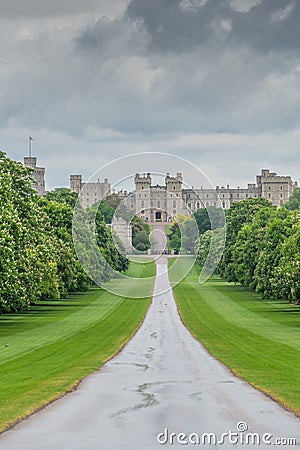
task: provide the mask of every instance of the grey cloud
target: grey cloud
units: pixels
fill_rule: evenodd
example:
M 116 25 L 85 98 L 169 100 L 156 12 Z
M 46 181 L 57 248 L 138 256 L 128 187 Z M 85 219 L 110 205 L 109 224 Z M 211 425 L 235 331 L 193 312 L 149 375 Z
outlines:
M 149 36 L 150 42 L 150 46 L 154 49 L 164 52 L 175 51 L 189 51 L 194 48 L 208 43 L 210 45 L 212 40 L 218 37 L 215 30 L 227 33 L 218 26 L 220 21 L 226 21 L 230 16 L 231 9 L 228 1 L 210 0 L 204 3 L 193 4 L 193 7 L 188 8 L 179 0 L 167 0 L 163 2 L 163 7 L 161 7 L 161 0 L 154 0 L 150 2 L 146 0 L 132 0 L 127 9 L 127 15 L 134 20 L 139 20 L 145 28 Z
M 59 27 L 54 20 L 45 32 L 36 32 L 31 20 L 28 39 L 19 39 L 17 30 L 10 30 L 10 43 L 0 46 L 1 61 L 0 82 L 1 88 L 0 121 L 2 129 L 9 125 L 29 129 L 45 129 L 51 132 L 62 132 L 83 143 L 73 148 L 76 155 L 80 146 L 97 145 L 97 140 L 106 148 L 110 139 L 95 135 L 89 138 L 84 130 L 90 129 L 111 130 L 111 136 L 120 132 L 123 140 L 128 135 L 137 133 L 145 143 L 159 135 L 194 133 L 260 133 L 299 129 L 300 105 L 300 62 L 296 47 L 298 4 L 289 15 L 288 1 L 264 0 L 255 7 L 241 11 L 233 7 L 231 1 L 209 0 L 205 2 L 186 0 L 185 4 L 176 0 L 131 0 L 125 14 L 114 19 L 103 19 L 101 13 L 87 26 L 85 20 L 70 27 L 73 16 L 59 19 Z M 213 159 L 222 159 L 222 153 L 216 148 Z M 120 153 L 131 148 L 120 143 L 118 149 Z M 43 27 L 44 22 L 38 18 L 38 31 Z M 275 30 L 283 29 L 282 35 L 276 36 Z M 99 2 L 100 11 L 104 3 Z
M 229 38 L 240 44 L 252 46 L 257 50 L 263 52 L 272 50 L 276 52 L 285 51 L 294 51 L 299 52 L 300 29 L 300 3 L 295 0 L 264 0 L 245 13 L 236 12 L 232 14 L 232 27 Z
M 260 51 L 299 50 L 300 28 L 300 3 L 295 0 L 264 0 L 245 11 L 237 11 L 229 0 L 208 0 L 191 8 L 183 8 L 181 0 L 165 0 L 162 7 L 162 0 L 131 0 L 127 10 L 127 15 L 133 19 L 141 22 L 148 34 L 150 47 L 155 50 L 163 52 L 176 51 L 174 52 L 189 51 L 197 46 L 215 44 L 220 46 L 237 45 L 244 45 L 253 47 Z
M 49 1 L 43 0 L 2 0 L 0 4 L 0 18 L 9 17 L 20 17 L 24 18 L 56 16 L 62 15 L 69 16 L 78 13 L 97 8 L 99 8 L 99 0 L 53 0 Z

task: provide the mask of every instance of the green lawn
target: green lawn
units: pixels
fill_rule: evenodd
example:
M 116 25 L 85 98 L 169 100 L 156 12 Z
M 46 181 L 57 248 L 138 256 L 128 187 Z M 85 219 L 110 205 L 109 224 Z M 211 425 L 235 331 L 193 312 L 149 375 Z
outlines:
M 99 288 L 95 288 L 84 294 L 70 296 L 67 300 L 43 302 L 31 307 L 30 311 L 15 315 L 0 316 L 0 430 L 3 430 L 20 418 L 27 415 L 61 395 L 73 389 L 83 377 L 99 368 L 103 363 L 114 355 L 129 340 L 141 323 L 151 302 L 151 297 L 134 299 L 137 288 L 134 283 L 122 280 L 122 294 L 127 297 L 119 297 Z M 143 278 L 153 276 L 155 272 L 154 263 L 148 264 L 131 264 L 128 275 Z M 150 296 L 153 286 L 153 279 L 143 280 L 143 292 Z M 121 280 L 113 280 L 109 285 L 118 284 Z
M 238 285 L 227 283 L 217 278 L 213 278 L 202 285 L 198 284 L 199 271 L 196 265 L 188 276 L 174 290 L 176 300 L 181 317 L 194 336 L 207 348 L 209 352 L 221 361 L 236 374 L 275 399 L 300 415 L 300 307 L 279 301 L 266 302 L 261 300 L 259 296 Z

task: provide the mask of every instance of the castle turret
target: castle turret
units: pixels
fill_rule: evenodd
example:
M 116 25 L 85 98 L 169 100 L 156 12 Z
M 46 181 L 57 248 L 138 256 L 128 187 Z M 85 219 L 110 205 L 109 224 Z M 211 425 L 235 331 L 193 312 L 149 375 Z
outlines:
M 263 197 L 270 201 L 274 205 L 279 207 L 286 203 L 293 191 L 297 185 L 297 183 L 293 182 L 291 176 L 278 176 L 276 172 L 271 172 L 267 169 L 263 169 L 260 175 L 257 176 L 257 184 L 259 192 L 259 196 Z
M 152 180 L 150 173 L 145 174 L 144 173 L 142 177 L 139 173 L 136 173 L 135 178 L 135 213 L 146 221 L 150 221 L 150 207 L 151 185 Z
M 165 179 L 167 195 L 166 194 L 167 200 L 167 206 L 168 220 L 172 220 L 179 214 L 184 213 L 183 209 L 182 192 L 182 186 L 183 180 L 182 173 L 177 173 L 176 177 L 170 177 L 168 173 Z
M 42 197 L 45 193 L 45 168 L 43 167 L 38 167 L 37 164 L 37 159 L 36 157 L 28 156 L 29 157 L 24 157 L 24 165 L 25 167 L 33 169 L 32 176 L 32 177 L 34 181 L 32 184 L 33 189 L 35 189 L 40 197 Z
M 70 188 L 71 192 L 75 192 L 78 194 L 79 194 L 82 188 L 82 175 L 70 175 Z

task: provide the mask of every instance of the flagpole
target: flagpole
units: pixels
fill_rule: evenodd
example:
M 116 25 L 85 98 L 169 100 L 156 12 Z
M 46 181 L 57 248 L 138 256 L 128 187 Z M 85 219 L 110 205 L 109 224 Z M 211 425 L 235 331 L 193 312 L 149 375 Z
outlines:
M 29 138 L 29 157 L 33 156 L 32 155 L 32 141 L 33 139 L 30 135 Z

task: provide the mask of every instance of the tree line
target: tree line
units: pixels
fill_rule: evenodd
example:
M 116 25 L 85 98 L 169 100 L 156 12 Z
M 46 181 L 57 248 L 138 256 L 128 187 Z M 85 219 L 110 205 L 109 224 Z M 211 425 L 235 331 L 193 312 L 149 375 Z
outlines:
M 87 290 L 92 283 L 83 270 L 78 260 L 73 246 L 72 231 L 73 210 L 77 200 L 77 194 L 71 192 L 65 188 L 60 188 L 48 193 L 41 199 L 31 187 L 32 180 L 31 176 L 32 170 L 8 158 L 4 152 L 0 152 L 0 314 L 7 313 L 12 313 L 27 309 L 33 303 L 39 300 L 49 300 L 65 298 L 68 293 Z M 100 278 L 106 282 L 111 276 L 111 267 L 120 272 L 128 270 L 128 261 L 123 252 L 118 252 L 113 241 L 111 230 L 105 223 L 104 216 L 106 220 L 111 211 L 102 211 L 98 210 L 96 216 L 95 228 L 97 245 L 110 265 L 104 265 Z M 93 211 L 90 209 L 80 211 L 89 219 L 93 217 Z
M 224 279 L 230 282 L 236 282 L 260 294 L 264 300 L 273 298 L 285 300 L 298 304 L 300 300 L 300 189 L 296 188 L 288 203 L 281 208 L 274 207 L 265 198 L 249 199 L 231 205 L 230 209 L 226 213 L 226 245 L 222 258 L 217 267 L 217 273 Z M 220 227 L 213 230 L 208 230 L 201 234 L 197 246 L 198 255 L 197 260 L 202 267 L 208 255 L 212 234 L 214 233 L 216 237 L 221 236 Z M 218 239 L 215 239 L 215 250 L 210 255 L 210 264 L 214 264 L 214 258 L 218 253 Z

